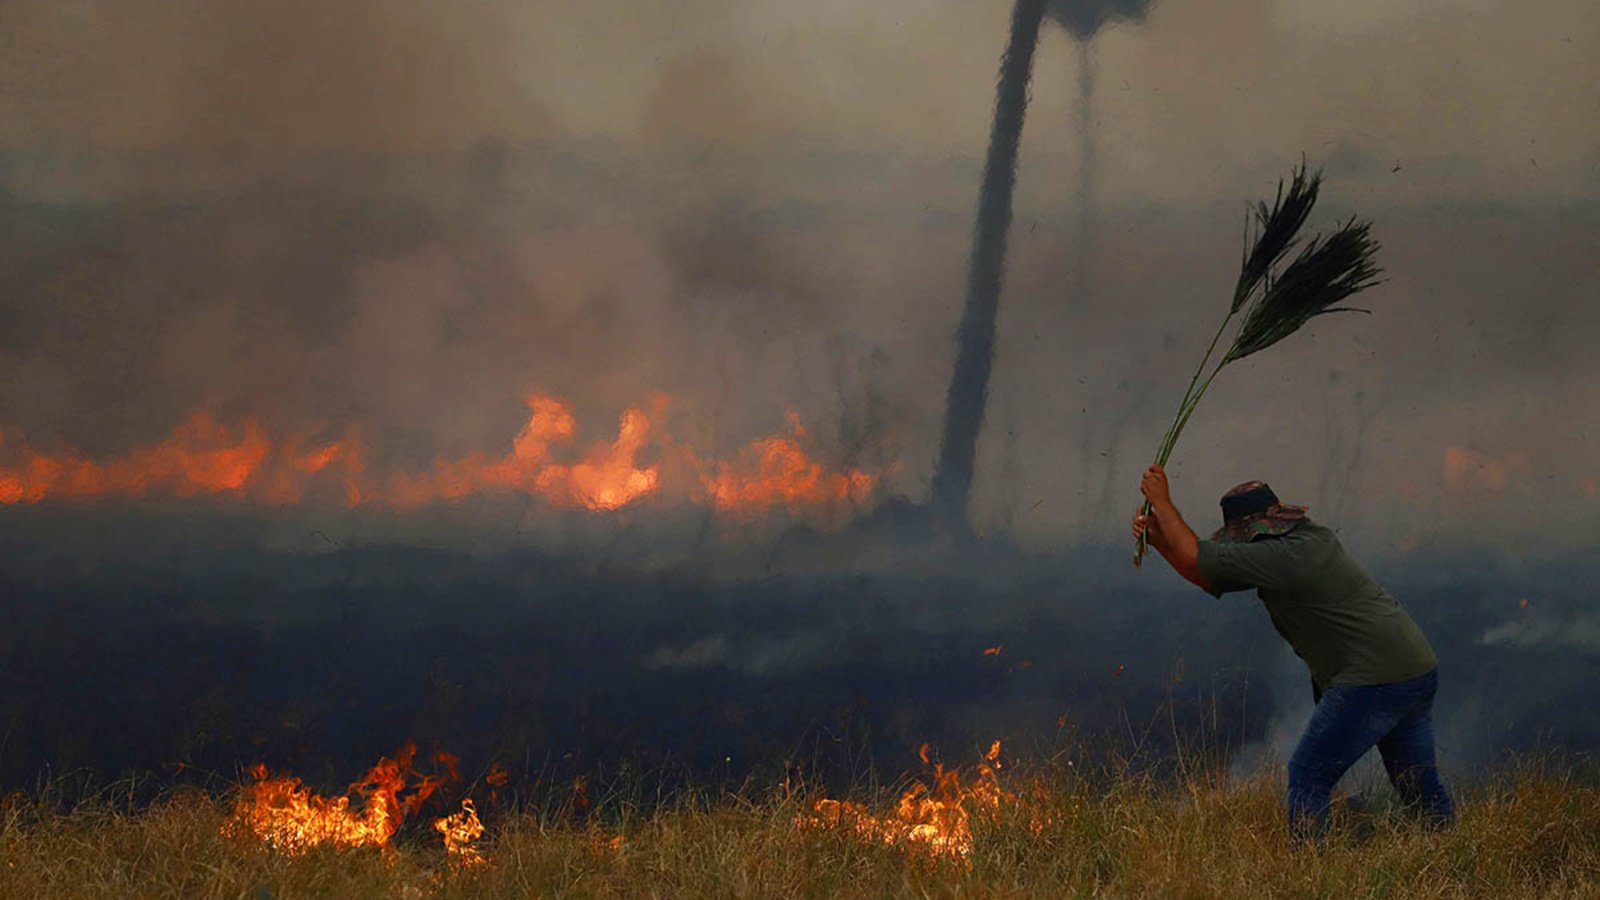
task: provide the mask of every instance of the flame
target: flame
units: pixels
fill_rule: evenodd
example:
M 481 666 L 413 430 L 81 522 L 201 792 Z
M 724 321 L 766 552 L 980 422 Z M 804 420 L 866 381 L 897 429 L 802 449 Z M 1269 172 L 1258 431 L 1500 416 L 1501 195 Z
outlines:
M 499 790 L 505 786 L 509 780 L 509 772 L 504 765 L 497 761 L 492 763 L 488 772 L 483 779 L 490 787 L 490 804 L 499 803 Z
M 597 444 L 584 461 L 572 466 L 552 466 L 541 472 L 536 482 L 538 488 L 561 505 L 586 507 L 595 510 L 612 510 L 629 504 L 655 490 L 659 472 L 654 468 L 639 469 L 635 465 L 635 460 L 649 434 L 650 420 L 638 409 L 629 409 L 622 417 L 617 440 L 611 445 Z
M 807 508 L 858 502 L 870 494 L 877 482 L 877 477 L 858 469 L 831 472 L 807 454 L 801 443 L 806 431 L 797 413 L 791 411 L 786 414 L 791 433 L 758 440 L 745 449 L 735 462 L 715 465 L 702 479 L 702 484 L 713 505 L 719 509 L 747 512 L 759 512 L 781 505 L 794 512 Z
M 967 861 L 972 851 L 972 815 L 996 816 L 1003 803 L 1015 801 L 1015 797 L 1001 788 L 998 780 L 1000 741 L 995 740 L 965 784 L 958 770 L 946 770 L 941 763 L 931 762 L 927 743 L 918 750 L 924 765 L 932 765 L 929 782 L 917 782 L 901 795 L 890 815 L 872 816 L 862 804 L 825 798 L 815 802 L 809 814 L 801 817 L 799 824 L 803 827 L 840 829 L 871 842 L 903 846 L 911 853 Z
M 341 440 L 314 442 L 295 435 L 275 439 L 255 418 L 230 428 L 207 414 L 196 414 L 177 426 L 167 439 L 104 462 L 91 461 L 75 451 L 47 454 L 8 445 L 0 432 L 0 451 L 10 450 L 14 463 L 0 457 L 0 504 L 38 503 L 50 500 L 136 499 L 159 495 L 183 497 L 221 494 L 281 505 L 296 504 L 317 493 L 337 491 L 347 507 L 370 506 L 401 510 L 488 493 L 520 493 L 538 497 L 558 508 L 616 511 L 661 492 L 670 479 L 677 500 L 708 504 L 725 511 L 754 516 L 779 506 L 793 513 L 825 512 L 866 500 L 880 477 L 854 467 L 831 468 L 816 460 L 805 447 L 807 432 L 796 413 L 788 413 L 789 432 L 752 441 L 732 462 L 706 462 L 691 448 L 676 445 L 660 424 L 667 400 L 658 397 L 651 413 L 634 406 L 621 414 L 615 439 L 595 442 L 575 457 L 567 448 L 577 440 L 577 421 L 570 408 L 557 398 L 535 393 L 526 399 L 530 416 L 502 455 L 475 451 L 455 459 L 439 458 L 423 470 L 371 472 L 368 449 L 352 426 Z M 674 478 L 663 479 L 663 466 L 672 466 Z
M 205 414 L 198 414 L 179 425 L 168 439 L 106 463 L 98 463 L 69 452 L 55 457 L 29 452 L 21 466 L 0 469 L 0 503 L 38 502 L 48 497 L 77 498 L 108 496 L 136 498 L 161 490 L 181 497 L 239 491 L 261 465 L 270 448 L 261 424 L 248 419 L 236 434 Z
M 1003 649 L 1003 645 L 997 645 L 995 646 L 985 648 L 982 652 L 984 656 L 999 656 Z
M 287 855 L 297 855 L 322 844 L 344 848 L 386 847 L 407 816 L 416 816 L 425 802 L 443 785 L 460 780 L 457 758 L 445 752 L 435 753 L 433 761 L 442 771 L 424 776 L 415 770 L 416 746 L 408 741 L 393 758 L 384 757 L 357 783 L 351 785 L 344 795 L 329 797 L 318 795 L 295 776 L 271 777 L 263 764 L 250 769 L 255 783 L 242 789 L 231 817 L 223 824 L 223 834 L 252 835 Z M 483 831 L 469 798 L 460 812 L 436 821 L 433 826 L 445 836 L 446 848 L 452 859 L 469 865 L 477 855 L 470 846 Z
M 464 798 L 460 812 L 435 820 L 432 827 L 442 835 L 448 857 L 455 866 L 462 867 L 475 867 L 483 864 L 487 861 L 473 845 L 484 834 L 484 827 L 478 817 L 474 802 L 469 798 Z
M 412 507 L 443 500 L 457 499 L 485 491 L 533 491 L 540 475 L 548 465 L 551 445 L 569 440 L 576 432 L 576 422 L 567 407 L 558 400 L 537 394 L 527 398 L 531 416 L 514 439 L 510 453 L 495 460 L 477 452 L 458 460 L 437 459 L 431 472 L 397 475 L 392 481 L 387 498 L 391 504 L 400 507 Z

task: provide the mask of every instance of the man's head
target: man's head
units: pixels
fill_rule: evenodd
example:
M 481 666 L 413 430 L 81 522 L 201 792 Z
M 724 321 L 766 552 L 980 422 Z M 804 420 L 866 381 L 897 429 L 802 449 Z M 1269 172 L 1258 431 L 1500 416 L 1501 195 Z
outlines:
M 1282 504 L 1270 487 L 1264 481 L 1250 481 L 1234 486 L 1220 500 L 1224 521 L 1224 526 L 1211 535 L 1212 541 L 1242 543 L 1263 536 L 1281 535 L 1291 530 L 1305 518 L 1307 507 Z

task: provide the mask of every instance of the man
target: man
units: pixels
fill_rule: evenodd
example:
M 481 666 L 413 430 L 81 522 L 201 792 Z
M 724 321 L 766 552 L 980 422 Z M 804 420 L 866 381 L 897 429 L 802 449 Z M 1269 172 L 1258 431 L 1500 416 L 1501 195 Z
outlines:
M 1255 587 L 1276 628 L 1311 671 L 1316 709 L 1288 765 L 1288 808 L 1291 833 L 1302 838 L 1325 830 L 1332 786 L 1369 749 L 1376 744 L 1392 784 L 1408 807 L 1420 810 L 1429 825 L 1440 828 L 1454 821 L 1453 804 L 1437 773 L 1431 712 L 1437 684 L 1436 658 L 1423 633 L 1395 599 L 1346 552 L 1333 531 L 1308 519 L 1305 507 L 1283 505 L 1264 481 L 1237 485 L 1221 498 L 1224 524 L 1209 540 L 1199 540 L 1172 502 L 1167 478 L 1161 466 L 1150 466 L 1140 485 L 1153 514 L 1136 514 L 1133 525 L 1181 576 L 1215 596 Z

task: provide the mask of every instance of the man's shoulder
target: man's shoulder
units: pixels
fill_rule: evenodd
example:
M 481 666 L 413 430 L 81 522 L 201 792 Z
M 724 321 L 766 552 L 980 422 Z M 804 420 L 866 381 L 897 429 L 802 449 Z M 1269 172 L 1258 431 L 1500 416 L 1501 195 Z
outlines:
M 1290 530 L 1279 535 L 1265 536 L 1257 540 L 1278 540 L 1293 543 L 1320 543 L 1339 544 L 1339 539 L 1336 531 L 1307 517 L 1300 520 Z

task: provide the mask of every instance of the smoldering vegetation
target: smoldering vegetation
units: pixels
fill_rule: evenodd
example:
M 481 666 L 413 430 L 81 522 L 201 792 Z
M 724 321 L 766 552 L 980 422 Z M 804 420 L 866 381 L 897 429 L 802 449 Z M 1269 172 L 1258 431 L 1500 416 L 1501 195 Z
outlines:
M 907 543 L 900 561 L 830 570 L 813 565 L 829 548 L 863 543 L 869 535 L 792 535 L 765 548 L 765 571 L 732 571 L 641 556 L 626 548 L 555 554 L 525 547 L 490 551 L 369 543 L 310 552 L 262 550 L 255 521 L 187 516 L 180 526 L 154 515 L 7 513 L 0 522 L 6 687 L 0 698 L 0 786 L 25 789 L 38 779 L 156 773 L 158 782 L 228 783 L 255 761 L 337 787 L 407 739 L 456 752 L 469 770 L 500 762 L 526 785 L 584 775 L 673 783 L 776 782 L 795 770 L 850 785 L 913 768 L 922 742 L 955 760 L 1001 738 L 1012 758 L 1046 761 L 1112 755 L 1159 769 L 1178 745 L 1253 758 L 1311 704 L 1305 679 L 1249 593 L 1214 601 L 1160 570 L 1133 574 L 1121 544 L 1043 556 L 1022 554 L 998 538 L 960 550 Z M 1442 760 L 1456 776 L 1534 748 L 1591 751 L 1600 744 L 1600 719 L 1588 701 L 1599 643 L 1564 638 L 1593 605 L 1581 587 L 1600 574 L 1600 557 L 1589 553 L 1531 564 L 1468 548 L 1382 559 L 1374 566 L 1430 635 L 1443 662 L 1438 715 Z M 95 531 L 146 535 L 136 546 L 95 545 Z

